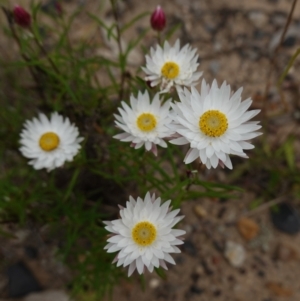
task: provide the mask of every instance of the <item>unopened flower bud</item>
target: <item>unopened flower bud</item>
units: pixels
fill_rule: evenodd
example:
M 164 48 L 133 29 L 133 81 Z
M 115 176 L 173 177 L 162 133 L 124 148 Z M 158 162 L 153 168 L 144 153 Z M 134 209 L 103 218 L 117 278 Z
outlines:
M 13 14 L 15 23 L 22 27 L 29 27 L 31 24 L 31 15 L 22 7 L 18 5 L 16 5 L 13 10 Z
M 59 1 L 56 1 L 54 4 L 56 12 L 58 15 L 62 15 L 63 11 L 61 4 Z
M 150 22 L 153 29 L 157 31 L 162 31 L 165 27 L 166 23 L 166 19 L 165 14 L 161 7 L 159 6 L 157 6 L 156 10 L 152 13 Z

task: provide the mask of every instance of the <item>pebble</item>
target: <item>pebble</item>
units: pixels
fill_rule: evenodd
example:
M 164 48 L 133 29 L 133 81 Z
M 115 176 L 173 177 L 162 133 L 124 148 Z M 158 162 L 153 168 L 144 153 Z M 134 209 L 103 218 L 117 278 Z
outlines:
M 256 237 L 258 234 L 260 230 L 260 228 L 258 224 L 253 220 L 249 218 L 245 217 L 243 217 L 239 219 L 237 223 L 237 228 L 239 232 L 242 236 L 244 238 L 248 241 L 249 241 Z
M 185 240 L 183 247 L 183 251 L 192 256 L 196 256 L 197 255 L 197 251 L 195 246 L 194 243 L 189 240 Z
M 207 212 L 201 205 L 197 205 L 194 207 L 194 211 L 197 216 L 201 218 L 203 218 L 207 216 Z
M 272 241 L 273 237 L 272 231 L 266 225 L 262 224 L 260 228 L 260 234 L 248 243 L 248 247 L 253 248 L 259 248 L 264 252 L 268 252 L 270 248 L 270 242 Z
M 271 210 L 271 218 L 273 223 L 276 228 L 286 233 L 291 234 L 295 234 L 299 232 L 300 230 L 300 216 L 299 212 L 295 209 L 295 207 L 288 203 L 282 203 L 277 206 L 276 210 Z
M 214 60 L 210 63 L 209 67 L 210 71 L 214 74 L 212 75 L 215 75 L 219 72 L 220 68 L 221 67 L 219 62 L 215 60 Z
M 298 25 L 294 25 L 289 27 L 286 33 L 285 38 L 283 42 L 283 45 L 286 47 L 290 47 L 294 46 L 298 41 L 299 43 L 300 35 L 300 31 L 299 33 L 300 28 Z M 278 45 L 281 39 L 283 29 L 281 29 L 275 33 L 270 41 L 269 46 L 269 50 L 272 52 Z
M 28 237 L 30 233 L 30 231 L 25 229 L 20 229 L 15 232 L 14 233 L 14 239 L 12 241 L 13 244 L 22 244 Z
M 275 11 L 275 12 L 271 14 L 269 22 L 273 24 L 274 26 L 279 27 L 283 27 L 286 22 L 287 16 L 285 12 L 279 11 Z
M 244 262 L 246 258 L 246 254 L 245 250 L 243 246 L 237 243 L 231 241 L 227 241 L 225 246 L 225 250 L 224 255 L 225 257 L 233 267 L 241 267 Z
M 149 284 L 150 288 L 155 289 L 156 288 L 160 285 L 160 281 L 158 279 L 154 278 L 152 278 L 151 280 L 150 278 Z
M 248 17 L 257 27 L 261 27 L 265 26 L 268 22 L 268 15 L 262 11 L 257 10 L 253 10 L 248 13 Z
M 284 262 L 288 261 L 297 260 L 299 257 L 299 255 L 297 251 L 293 246 L 283 243 L 279 243 L 275 251 L 274 258 L 275 260 L 279 260 Z
M 39 293 L 36 293 L 28 295 L 24 300 L 25 301 L 67 301 L 71 301 L 70 297 L 63 291 L 55 290 L 50 290 Z
M 204 269 L 202 265 L 197 265 L 194 272 L 195 275 L 200 276 L 204 274 Z
M 290 36 L 286 38 L 282 44 L 283 47 L 291 47 L 295 46 L 295 45 L 297 42 L 297 38 L 294 36 Z
M 190 292 L 194 294 L 198 294 L 198 295 L 202 294 L 205 290 L 195 285 L 192 285 L 190 288 Z
M 293 295 L 293 291 L 290 289 L 282 285 L 281 283 L 277 282 L 268 282 L 266 285 L 267 288 L 275 295 L 279 297 L 291 297 Z
M 8 289 L 8 293 L 9 297 L 22 297 L 27 295 L 33 292 L 39 291 L 42 289 L 41 286 L 32 273 L 23 262 L 19 262 L 7 268 L 7 275 L 9 280 Z

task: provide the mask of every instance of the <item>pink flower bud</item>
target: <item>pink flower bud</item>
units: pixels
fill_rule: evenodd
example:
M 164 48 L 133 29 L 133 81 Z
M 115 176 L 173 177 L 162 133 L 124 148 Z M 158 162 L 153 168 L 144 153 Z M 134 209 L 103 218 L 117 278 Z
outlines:
M 159 6 L 157 6 L 156 10 L 152 13 L 150 22 L 153 29 L 157 31 L 160 31 L 164 29 L 166 24 L 166 19 L 165 14 L 161 7 Z
M 57 1 L 56 0 L 54 4 L 56 12 L 59 16 L 60 15 L 63 13 L 63 10 L 60 2 Z
M 13 14 L 15 23 L 22 27 L 29 27 L 31 24 L 31 17 L 30 15 L 25 9 L 18 5 L 16 5 L 13 10 Z

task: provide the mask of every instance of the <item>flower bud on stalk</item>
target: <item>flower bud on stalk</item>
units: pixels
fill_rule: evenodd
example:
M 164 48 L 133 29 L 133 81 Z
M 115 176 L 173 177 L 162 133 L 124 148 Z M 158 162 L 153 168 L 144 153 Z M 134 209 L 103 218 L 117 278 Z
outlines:
M 59 1 L 56 1 L 54 4 L 55 9 L 57 14 L 60 15 L 62 15 L 63 11 L 61 4 Z
M 157 31 L 162 31 L 165 27 L 166 23 L 166 19 L 165 14 L 161 7 L 159 6 L 157 6 L 156 10 L 152 13 L 150 21 L 151 25 L 152 28 Z
M 22 7 L 18 5 L 16 5 L 13 10 L 13 14 L 15 23 L 19 25 L 21 27 L 26 28 L 30 27 L 31 23 L 31 15 Z

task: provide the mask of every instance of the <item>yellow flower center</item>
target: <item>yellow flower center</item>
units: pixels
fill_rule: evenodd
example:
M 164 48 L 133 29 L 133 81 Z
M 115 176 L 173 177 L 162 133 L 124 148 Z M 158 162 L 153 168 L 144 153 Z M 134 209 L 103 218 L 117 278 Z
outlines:
M 202 132 L 206 135 L 212 137 L 219 137 L 225 133 L 228 127 L 228 122 L 227 118 L 224 114 L 217 110 L 209 110 L 204 113 L 200 118 L 199 123 L 199 127 Z
M 148 132 L 153 130 L 156 127 L 157 123 L 156 117 L 153 114 L 149 113 L 142 113 L 137 119 L 137 124 L 138 128 L 142 131 Z
M 45 133 L 40 137 L 39 144 L 41 148 L 45 151 L 51 151 L 57 148 L 59 144 L 60 140 L 57 134 L 53 132 L 49 132 Z
M 147 221 L 137 223 L 133 228 L 132 231 L 132 237 L 135 243 L 143 247 L 151 245 L 155 240 L 157 235 L 157 231 L 155 226 L 151 223 Z
M 179 65 L 174 62 L 166 62 L 163 66 L 161 70 L 162 75 L 166 78 L 169 79 L 173 79 L 177 77 L 179 73 Z

